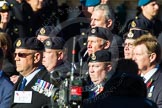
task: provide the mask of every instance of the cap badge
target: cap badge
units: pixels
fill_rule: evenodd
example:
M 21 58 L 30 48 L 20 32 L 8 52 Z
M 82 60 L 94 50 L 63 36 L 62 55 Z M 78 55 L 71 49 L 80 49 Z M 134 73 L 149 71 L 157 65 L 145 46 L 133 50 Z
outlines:
M 93 29 L 92 28 L 91 33 L 95 33 L 96 31 L 97 30 Z
M 16 44 L 16 47 L 20 47 L 21 45 L 21 40 L 18 40 Z
M 130 29 L 130 31 L 127 36 L 129 37 L 127 38 L 132 38 L 134 35 L 132 31 Z
M 46 46 L 51 46 L 51 41 L 47 40 L 49 41 L 46 41 Z
M 96 55 L 94 54 L 92 54 L 91 58 L 92 60 L 96 60 Z
M 2 7 L 3 10 L 7 10 L 8 8 L 7 4 L 5 2 Z
M 132 27 L 136 27 L 136 25 L 135 21 L 132 21 L 131 25 Z
M 41 28 L 40 30 L 40 34 L 43 34 L 41 35 L 45 34 L 46 31 L 45 28 Z

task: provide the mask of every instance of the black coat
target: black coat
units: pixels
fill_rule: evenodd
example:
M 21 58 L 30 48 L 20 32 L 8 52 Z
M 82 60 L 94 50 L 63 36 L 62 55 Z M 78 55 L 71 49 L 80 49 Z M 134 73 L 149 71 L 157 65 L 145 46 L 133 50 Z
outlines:
M 145 98 L 129 97 L 113 96 L 110 96 L 103 98 L 92 101 L 88 101 L 83 104 L 83 108 L 157 108 L 156 104 L 149 100 Z
M 146 98 L 146 88 L 144 83 L 141 77 L 137 76 L 138 75 L 133 75 L 125 73 L 123 73 L 115 76 L 106 83 L 104 87 L 104 90 L 99 94 L 95 97 L 93 98 L 87 99 L 83 101 L 83 108 L 157 108 L 156 104 L 153 102 L 147 99 Z
M 150 83 L 150 85 L 147 89 L 147 95 L 148 99 L 149 99 L 155 102 L 158 106 L 158 108 L 162 108 L 162 85 L 161 87 L 162 83 L 162 68 L 160 67 L 156 73 L 155 71 L 155 73 L 146 84 L 147 84 L 147 86 L 151 79 L 153 80 L 151 85 Z M 153 85 L 154 87 L 154 88 L 152 92 L 152 96 L 150 96 L 149 91 L 150 93 L 150 89 Z
M 48 97 L 43 94 L 41 94 L 33 90 L 31 87 L 34 86 L 35 82 L 36 84 L 37 79 L 41 79 L 45 81 L 50 82 L 50 78 L 49 74 L 45 68 L 43 69 L 34 76 L 32 80 L 28 83 L 24 89 L 24 91 L 32 91 L 32 99 L 31 103 L 22 103 L 16 104 L 18 103 L 13 103 L 13 98 L 12 101 L 11 108 L 41 108 L 42 106 L 50 103 L 50 97 Z M 14 90 L 18 90 L 18 89 L 23 78 L 21 75 L 18 81 L 15 86 Z

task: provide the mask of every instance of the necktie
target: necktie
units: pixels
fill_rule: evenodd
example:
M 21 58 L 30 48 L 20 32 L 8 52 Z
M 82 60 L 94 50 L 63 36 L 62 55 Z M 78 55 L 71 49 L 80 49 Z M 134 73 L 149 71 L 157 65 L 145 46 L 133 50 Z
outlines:
M 24 90 L 25 85 L 27 81 L 24 77 L 20 85 L 19 89 L 20 91 Z

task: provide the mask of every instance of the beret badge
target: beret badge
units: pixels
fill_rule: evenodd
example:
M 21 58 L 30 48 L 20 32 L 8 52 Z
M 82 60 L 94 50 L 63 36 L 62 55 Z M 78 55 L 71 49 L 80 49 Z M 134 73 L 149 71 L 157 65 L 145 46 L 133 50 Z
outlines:
M 7 4 L 5 2 L 4 5 L 2 7 L 3 10 L 7 10 L 8 8 Z
M 132 31 L 130 31 L 127 36 L 129 37 L 127 38 L 133 38 L 134 35 Z
M 96 55 L 94 54 L 92 54 L 91 58 L 92 60 L 96 60 Z
M 45 45 L 46 43 L 46 47 L 47 45 L 48 47 L 52 45 L 51 41 L 47 40 L 49 41 L 46 41 Z
M 21 40 L 18 40 L 16 44 L 16 47 L 20 47 L 22 43 Z
M 45 28 L 41 28 L 40 31 L 41 36 L 42 35 L 46 33 L 46 32 Z
M 92 28 L 91 33 L 95 33 L 96 31 L 97 30 L 93 29 Z

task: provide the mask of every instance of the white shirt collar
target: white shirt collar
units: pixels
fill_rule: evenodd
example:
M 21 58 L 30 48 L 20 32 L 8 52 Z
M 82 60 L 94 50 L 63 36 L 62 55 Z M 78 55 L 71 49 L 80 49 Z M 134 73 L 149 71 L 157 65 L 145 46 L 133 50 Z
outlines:
M 39 68 L 37 69 L 29 75 L 25 77 L 27 81 L 25 85 L 26 86 L 33 78 L 42 68 Z
M 144 75 L 140 75 L 143 77 L 144 77 L 145 81 L 144 79 L 145 84 L 153 75 L 157 70 L 158 70 L 159 66 L 158 64 L 156 67 L 152 69 Z

